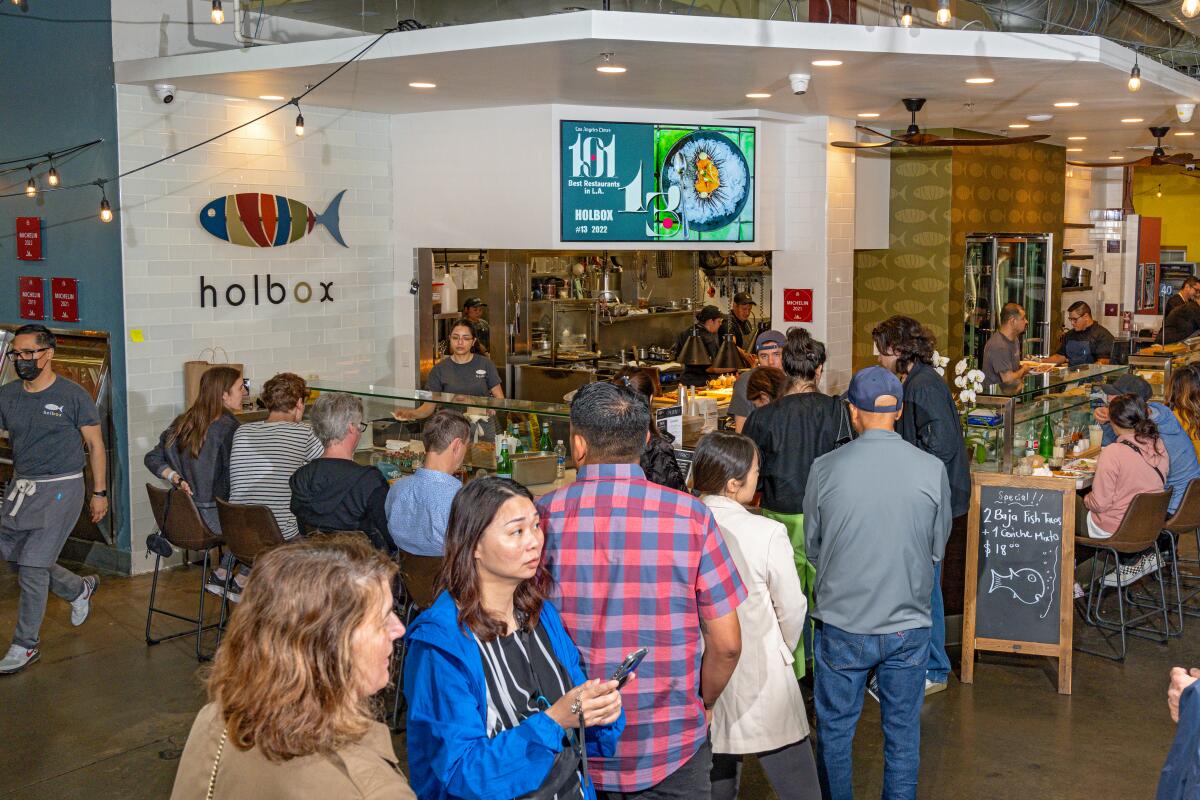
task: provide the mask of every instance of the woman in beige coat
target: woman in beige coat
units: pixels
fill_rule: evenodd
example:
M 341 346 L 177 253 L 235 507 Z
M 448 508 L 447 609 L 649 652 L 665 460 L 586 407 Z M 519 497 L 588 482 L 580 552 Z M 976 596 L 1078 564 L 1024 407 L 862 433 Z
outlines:
M 749 594 L 737 610 L 742 633 L 742 652 L 737 667 L 714 708 L 710 731 L 713 753 L 712 800 L 732 800 L 737 796 L 743 754 L 756 754 L 780 800 L 820 800 L 821 793 L 802 694 L 792 669 L 792 653 L 800 639 L 807 604 L 795 566 L 786 529 L 781 523 L 751 514 L 745 507 L 755 493 L 759 469 L 758 449 L 751 439 L 738 434 L 718 432 L 708 434 L 699 442 L 693 465 L 693 485 L 715 517 Z
M 186 743 L 171 796 L 172 800 L 286 800 L 309 798 L 377 798 L 416 800 L 402 773 L 386 726 L 374 719 L 369 699 L 388 683 L 392 644 L 405 630 L 393 611 L 391 585 L 398 567 L 358 535 L 313 538 L 279 547 L 259 557 L 216 657 L 208 685 L 209 703 L 199 712 Z

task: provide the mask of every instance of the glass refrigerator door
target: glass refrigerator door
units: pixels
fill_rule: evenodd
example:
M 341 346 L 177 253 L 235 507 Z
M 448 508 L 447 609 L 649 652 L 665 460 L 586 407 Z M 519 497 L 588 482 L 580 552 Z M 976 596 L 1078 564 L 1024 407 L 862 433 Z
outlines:
M 1049 243 L 1043 238 L 1029 240 L 1022 245 L 1024 252 L 1024 278 L 1023 297 L 1016 302 L 1021 302 L 1026 312 L 1029 323 L 1025 335 L 1024 352 L 1042 355 L 1048 354 L 1049 338 L 1049 305 L 1048 266 Z
M 977 363 L 982 357 L 983 346 L 992 333 L 995 301 L 993 287 L 992 255 L 993 243 L 990 238 L 978 239 L 968 239 L 964 263 L 965 272 L 964 325 L 964 355 L 975 357 Z

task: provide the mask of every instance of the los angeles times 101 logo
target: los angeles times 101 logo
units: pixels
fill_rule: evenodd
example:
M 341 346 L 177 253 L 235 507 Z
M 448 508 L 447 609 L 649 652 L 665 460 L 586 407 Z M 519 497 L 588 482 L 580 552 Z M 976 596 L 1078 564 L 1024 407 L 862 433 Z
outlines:
M 651 219 L 646 222 L 645 232 L 648 237 L 659 238 L 672 238 L 686 233 L 682 224 L 682 218 L 678 212 L 681 202 L 681 195 L 678 186 L 672 185 L 664 192 L 641 192 L 642 168 L 640 164 L 638 172 L 627 185 L 620 187 L 624 194 L 624 213 L 651 213 Z M 616 151 L 617 136 L 614 132 L 607 143 L 599 136 L 585 136 L 578 132 L 575 142 L 568 147 L 571 154 L 571 173 L 573 178 L 612 179 L 616 177 L 617 156 Z

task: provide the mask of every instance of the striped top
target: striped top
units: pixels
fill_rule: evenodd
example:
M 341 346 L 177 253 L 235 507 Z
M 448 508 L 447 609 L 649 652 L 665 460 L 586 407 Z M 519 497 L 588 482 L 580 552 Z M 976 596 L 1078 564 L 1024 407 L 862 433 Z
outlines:
M 545 629 L 540 621 L 532 634 L 521 631 L 486 642 L 476 639 L 480 651 L 487 690 L 487 736 L 492 738 L 504 731 L 517 727 L 522 721 L 543 711 L 572 689 L 570 678 L 555 657 Z M 585 797 L 577 773 L 576 779 L 555 796 L 560 800 Z
M 255 422 L 240 426 L 234 436 L 230 460 L 230 502 L 255 505 L 267 505 L 272 511 L 286 540 L 294 538 L 299 532 L 296 518 L 290 509 L 291 495 L 289 481 L 298 468 L 322 455 L 324 449 L 307 424 L 286 422 Z

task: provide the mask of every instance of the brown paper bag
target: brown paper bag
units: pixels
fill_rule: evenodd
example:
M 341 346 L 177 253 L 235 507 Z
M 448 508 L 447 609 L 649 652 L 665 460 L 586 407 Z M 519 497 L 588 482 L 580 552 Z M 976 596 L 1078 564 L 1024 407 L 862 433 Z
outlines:
M 230 362 L 227 353 L 224 348 L 218 346 L 211 348 L 206 348 L 200 352 L 195 360 L 191 360 L 183 362 L 185 399 L 184 408 L 190 408 L 198 395 L 201 377 L 209 369 L 214 366 L 228 366 L 236 369 L 240 372 L 244 372 L 244 364 Z M 219 350 L 224 361 L 217 362 L 217 351 Z

